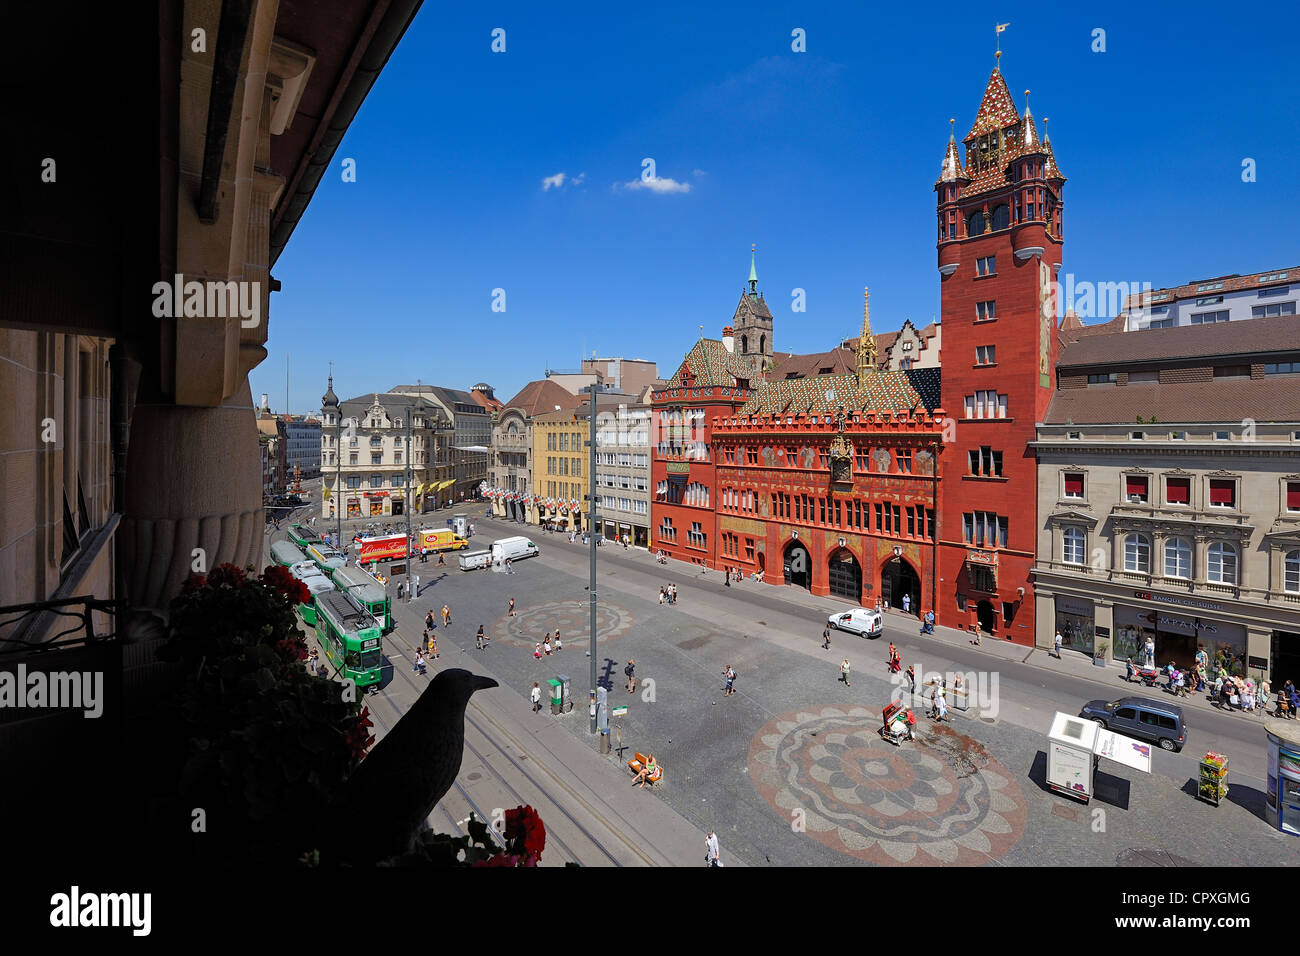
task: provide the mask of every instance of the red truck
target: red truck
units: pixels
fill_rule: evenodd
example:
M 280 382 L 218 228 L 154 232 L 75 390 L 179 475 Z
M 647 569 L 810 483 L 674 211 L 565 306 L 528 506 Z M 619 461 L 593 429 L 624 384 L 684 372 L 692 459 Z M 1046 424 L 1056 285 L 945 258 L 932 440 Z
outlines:
M 375 561 L 387 561 L 404 559 L 407 555 L 407 541 L 406 534 L 398 534 L 360 539 L 358 543 L 359 553 L 358 564 L 365 566 Z

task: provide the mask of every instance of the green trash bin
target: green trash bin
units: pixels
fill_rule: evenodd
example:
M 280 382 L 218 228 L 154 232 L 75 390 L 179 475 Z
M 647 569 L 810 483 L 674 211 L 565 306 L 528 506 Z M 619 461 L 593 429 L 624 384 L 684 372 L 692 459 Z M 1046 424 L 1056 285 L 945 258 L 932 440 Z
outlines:
M 551 679 L 547 681 L 550 689 L 550 699 L 552 713 L 557 715 L 562 713 L 563 699 L 563 685 L 561 681 L 557 679 Z

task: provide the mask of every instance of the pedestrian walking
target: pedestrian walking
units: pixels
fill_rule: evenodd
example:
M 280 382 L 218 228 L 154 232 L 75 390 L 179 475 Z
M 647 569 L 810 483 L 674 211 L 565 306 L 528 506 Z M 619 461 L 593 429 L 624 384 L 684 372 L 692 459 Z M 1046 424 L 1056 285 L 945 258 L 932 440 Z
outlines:
M 543 651 L 546 656 L 550 656 L 552 652 L 549 631 L 543 642 Z
M 823 637 L 823 649 L 830 649 L 831 645 L 831 641 L 829 627 L 824 628 Z
M 431 608 L 426 612 L 425 622 L 425 626 L 427 630 L 431 631 L 435 629 L 433 610 Z
M 677 601 L 677 587 L 675 583 L 670 585 L 670 592 L 671 604 L 675 605 Z
M 441 610 L 441 615 L 445 629 L 449 625 L 451 616 L 449 606 L 448 604 L 444 604 Z
M 945 695 L 940 692 L 936 698 L 935 703 L 935 718 L 937 722 L 945 722 L 947 710 L 946 699 Z
M 540 642 L 535 647 L 534 655 L 535 659 L 540 660 L 542 656 L 542 651 Z
M 1133 679 L 1135 671 L 1131 656 L 1126 658 L 1125 669 L 1125 678 L 1126 682 L 1131 683 Z
M 445 567 L 445 556 L 443 552 L 439 552 L 437 566 Z
M 848 659 L 844 659 L 840 668 L 841 677 L 840 678 L 847 686 L 851 686 L 849 679 L 850 675 L 850 664 Z
M 309 674 L 316 675 L 317 671 L 318 651 L 314 647 L 308 657 L 307 666 Z
M 917 684 L 915 672 L 913 665 L 909 665 L 905 673 L 908 682 L 909 690 L 909 694 L 914 696 L 915 694 Z
M 509 600 L 508 612 L 508 616 L 512 618 L 516 616 L 515 607 L 515 600 L 512 596 Z
M 399 601 L 403 598 L 404 592 L 404 582 L 399 582 L 397 589 L 397 596 Z
M 665 604 L 666 593 L 664 587 L 659 588 L 659 605 L 661 606 Z
M 910 593 L 905 593 L 902 599 L 903 611 L 910 614 L 911 606 Z
M 433 635 L 429 635 L 427 642 L 428 651 L 431 658 L 436 660 L 439 656 L 436 639 Z
M 718 867 L 722 866 L 720 858 L 720 848 L 718 838 L 711 828 L 706 839 L 706 865 L 710 867 Z
M 731 586 L 731 570 L 728 565 L 725 570 L 724 584 L 727 588 Z
M 484 626 L 480 623 L 476 635 L 476 647 L 479 649 L 483 649 L 487 646 L 489 639 L 485 634 Z
M 509 574 L 513 574 L 513 558 L 507 557 L 505 562 L 506 566 L 506 572 Z
M 729 663 L 724 669 L 725 685 L 724 697 L 733 695 L 735 693 L 734 688 L 734 682 L 736 678 L 736 674 Z
M 533 686 L 530 693 L 530 699 L 532 703 L 533 713 L 541 712 L 541 694 L 539 682 L 534 682 Z
M 415 658 L 412 667 L 413 672 L 420 673 L 424 670 L 425 666 L 422 649 L 417 649 Z
M 630 658 L 624 670 L 627 681 L 626 688 L 629 693 L 635 692 L 636 680 L 634 675 L 635 661 Z
M 562 647 L 560 636 L 560 633 L 557 629 L 553 643 L 553 651 L 558 654 Z
M 1054 639 L 1054 648 L 1056 659 L 1061 660 L 1061 651 L 1063 639 L 1061 634 L 1058 629 L 1055 634 Z

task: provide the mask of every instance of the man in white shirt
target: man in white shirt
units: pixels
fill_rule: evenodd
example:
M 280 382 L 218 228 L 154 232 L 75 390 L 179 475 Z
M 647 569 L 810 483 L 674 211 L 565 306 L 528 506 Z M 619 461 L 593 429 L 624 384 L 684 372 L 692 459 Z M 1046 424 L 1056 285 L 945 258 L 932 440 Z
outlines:
M 712 829 L 708 833 L 706 841 L 706 862 L 709 867 L 717 867 L 722 866 L 720 859 L 720 850 L 718 838 Z

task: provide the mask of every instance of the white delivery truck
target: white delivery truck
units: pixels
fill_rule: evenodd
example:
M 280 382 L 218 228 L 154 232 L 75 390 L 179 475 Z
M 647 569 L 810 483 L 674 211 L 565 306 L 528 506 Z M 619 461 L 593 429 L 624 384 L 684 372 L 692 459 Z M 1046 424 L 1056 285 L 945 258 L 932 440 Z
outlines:
M 492 544 L 492 560 L 495 564 L 498 560 L 503 562 L 507 559 L 514 561 L 539 554 L 539 549 L 530 539 L 524 536 L 515 536 L 502 539 Z
M 1050 788 L 1088 803 L 1095 791 L 1095 772 L 1101 756 L 1128 767 L 1150 773 L 1151 745 L 1102 728 L 1099 724 L 1089 719 L 1057 712 L 1048 735 L 1046 782 Z
M 477 550 L 473 551 L 461 551 L 459 555 L 459 566 L 462 571 L 468 571 L 488 568 L 492 560 L 492 553 L 488 550 Z

